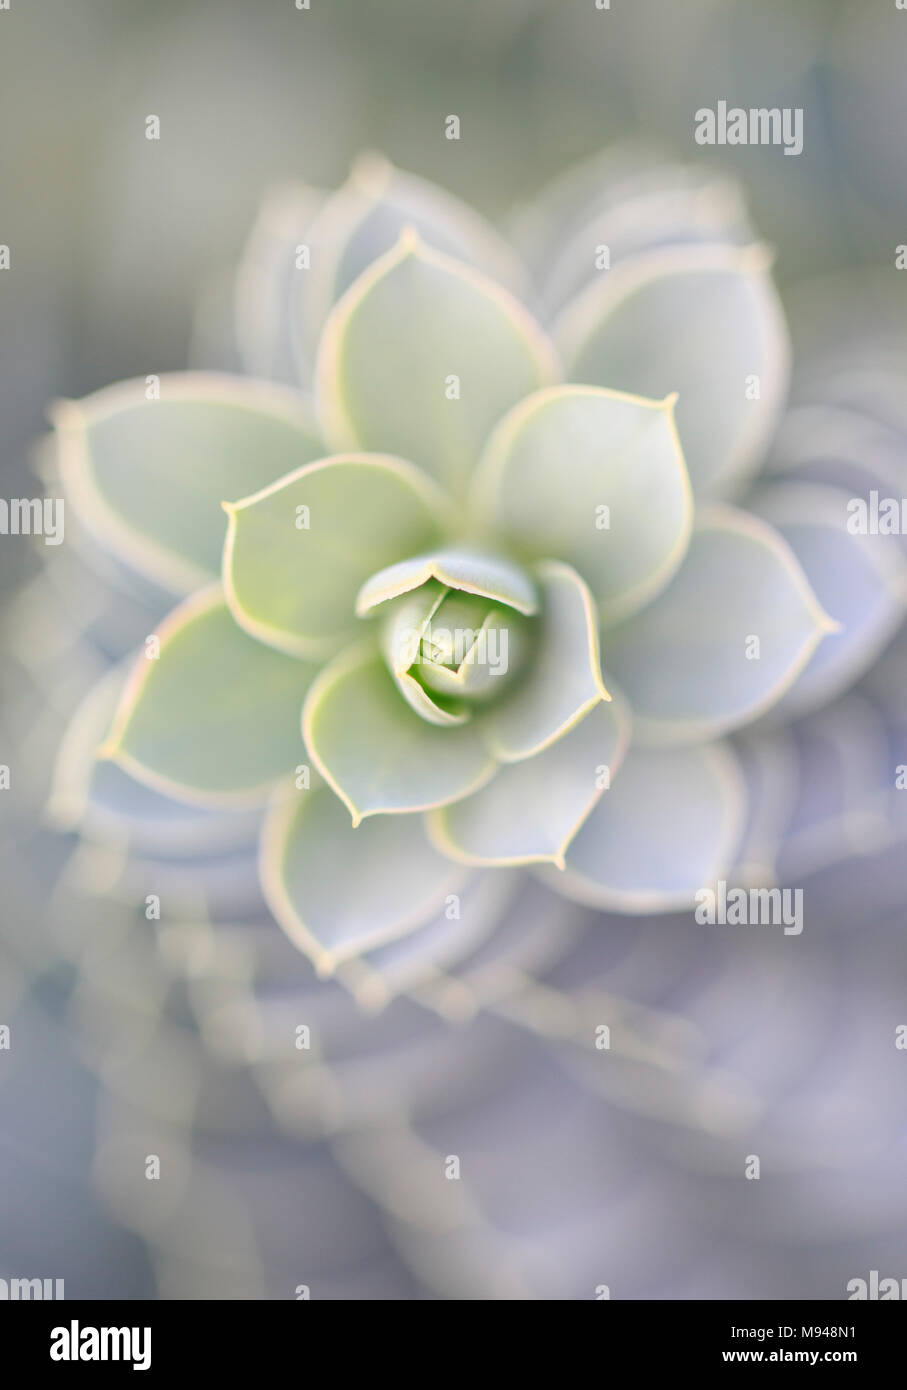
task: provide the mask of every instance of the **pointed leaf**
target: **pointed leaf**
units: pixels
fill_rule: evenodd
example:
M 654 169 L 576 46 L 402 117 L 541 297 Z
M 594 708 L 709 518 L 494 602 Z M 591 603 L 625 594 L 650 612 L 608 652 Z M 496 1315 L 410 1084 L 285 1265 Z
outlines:
M 165 794 L 194 801 L 263 800 L 276 780 L 290 775 L 305 756 L 298 723 L 304 698 L 317 669 L 310 664 L 281 655 L 249 638 L 234 622 L 218 586 L 212 586 L 177 607 L 159 627 L 160 657 L 141 657 L 127 686 L 104 751 L 138 779 Z
M 436 844 L 452 857 L 470 863 L 488 865 L 520 864 L 548 861 L 562 866 L 566 848 L 602 795 L 621 762 L 629 739 L 629 716 L 621 700 L 595 706 L 572 730 L 534 757 L 503 766 L 487 786 L 455 804 L 434 812 L 429 821 Z
M 673 398 L 650 402 L 597 388 L 566 386 L 537 393 L 516 407 L 494 432 L 474 480 L 473 497 L 477 512 L 527 560 L 552 556 L 570 563 L 587 583 L 606 616 L 618 617 L 639 607 L 665 584 L 681 562 L 692 526 L 692 494 L 673 419 Z
M 536 570 L 543 597 L 542 613 L 536 628 L 536 651 L 530 668 L 522 673 L 513 693 L 505 695 L 483 718 L 482 730 L 496 758 L 507 763 L 534 756 L 573 727 L 598 701 L 610 699 L 601 676 L 597 619 L 590 593 L 573 568 L 555 561 L 543 561 Z
M 774 704 L 801 672 L 832 623 L 820 607 L 796 559 L 782 538 L 765 522 L 730 507 L 715 507 L 705 514 L 695 529 L 685 561 L 671 583 L 648 607 L 625 624 L 602 633 L 605 673 L 614 675 L 633 708 L 635 736 L 653 745 L 707 738 L 745 724 Z
M 710 887 L 732 864 L 743 826 L 743 785 L 736 763 L 725 745 L 715 744 L 686 749 L 650 751 L 633 748 L 625 759 L 618 779 L 599 803 L 567 851 L 565 872 L 540 870 L 549 886 L 576 900 L 611 912 L 652 913 L 692 906 L 697 889 Z
M 415 467 L 388 456 L 341 455 L 310 464 L 228 508 L 230 523 L 224 551 L 224 582 L 227 599 L 237 622 L 260 641 L 300 656 L 325 657 L 361 634 L 355 611 L 356 595 L 365 580 L 400 555 L 420 550 L 440 535 L 448 504 L 432 482 Z
M 760 493 L 752 504 L 755 511 L 778 530 L 796 555 L 821 603 L 840 623 L 840 631 L 828 635 L 772 714 L 789 718 L 824 703 L 851 685 L 871 666 L 903 620 L 907 609 L 907 566 L 892 536 L 862 534 L 853 526 L 854 516 L 849 495 L 835 488 L 794 484 L 773 486 Z
M 245 496 L 324 453 L 316 428 L 300 397 L 283 388 L 219 374 L 188 373 L 161 376 L 159 399 L 147 400 L 145 381 L 124 382 L 76 402 L 63 402 L 54 411 L 60 439 L 60 470 L 66 491 L 83 522 L 113 553 L 172 592 L 187 592 L 217 577 L 226 526 L 221 499 Z
M 344 654 L 323 671 L 309 693 L 303 715 L 303 730 L 307 747 L 320 772 L 348 807 L 355 823 L 379 813 L 419 811 L 463 797 L 490 778 L 496 765 L 472 726 L 440 727 L 419 717 L 403 699 L 385 665 L 369 643 Z
M 523 570 L 505 559 L 462 548 L 447 548 L 428 554 L 415 556 L 392 565 L 371 577 L 362 588 L 356 602 L 356 611 L 359 616 L 365 616 L 381 604 L 424 585 L 433 579 L 452 588 L 492 599 L 529 616 L 538 610 L 538 597 L 531 579 Z
M 719 246 L 673 247 L 633 258 L 581 293 L 560 319 L 557 336 L 571 379 L 654 397 L 678 392 L 677 425 L 694 490 L 701 496 L 725 496 L 735 491 L 759 465 L 783 403 L 788 381 L 789 348 L 783 315 L 769 273 L 768 257 L 761 247 L 740 248 Z
M 286 932 L 323 972 L 331 971 L 340 961 L 395 940 L 433 918 L 442 908 L 447 897 L 467 880 L 463 869 L 440 854 L 428 841 L 421 816 L 385 816 L 367 820 L 354 829 L 344 806 L 329 788 L 322 786 L 275 803 L 262 833 L 261 880 L 267 903 Z
M 422 245 L 414 234 L 408 234 L 355 282 L 332 313 L 323 333 L 316 373 L 316 388 L 326 432 L 336 448 L 367 448 L 396 454 L 416 462 L 459 497 L 494 424 L 516 401 L 554 378 L 557 368 L 550 345 L 537 324 L 512 296 L 468 267 Z

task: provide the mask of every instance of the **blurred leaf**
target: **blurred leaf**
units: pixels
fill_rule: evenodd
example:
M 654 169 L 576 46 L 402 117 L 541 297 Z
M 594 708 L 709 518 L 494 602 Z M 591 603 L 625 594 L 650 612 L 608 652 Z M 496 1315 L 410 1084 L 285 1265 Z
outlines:
M 159 399 L 147 400 L 145 381 L 126 381 L 78 401 L 59 403 L 54 414 L 60 440 L 60 471 L 66 491 L 82 521 L 115 555 L 172 592 L 188 592 L 218 575 L 226 523 L 220 506 L 223 498 L 247 495 L 324 453 L 315 425 L 299 396 L 275 386 L 216 374 L 188 373 L 161 376 Z
M 715 744 L 686 749 L 652 751 L 631 749 L 612 788 L 603 796 L 567 851 L 565 871 L 540 870 L 549 886 L 581 902 L 608 911 L 626 913 L 654 913 L 692 906 L 697 890 L 711 887 L 719 876 L 731 866 L 742 831 L 744 802 L 742 778 L 726 745 Z
M 707 738 L 749 722 L 777 701 L 804 668 L 821 639 L 835 626 L 819 605 L 793 553 L 771 526 L 731 507 L 715 506 L 697 524 L 684 562 L 669 586 L 645 609 L 626 624 L 602 633 L 604 669 L 615 677 L 633 707 L 635 736 L 659 744 Z
M 184 602 L 158 627 L 159 657 L 140 656 L 124 694 L 104 751 L 138 779 L 166 795 L 197 801 L 251 800 L 265 798 L 276 779 L 288 776 L 305 760 L 299 724 L 304 697 L 317 671 L 312 665 L 277 653 L 251 639 L 235 624 L 218 586 L 212 586 Z
M 338 962 L 397 939 L 432 919 L 467 880 L 463 870 L 433 849 L 426 836 L 422 816 L 380 816 L 352 828 L 347 810 L 331 790 L 322 786 L 275 803 L 263 830 L 261 860 L 262 886 L 270 908 L 289 936 L 321 970 L 331 970 Z
M 760 247 L 737 248 L 718 246 L 671 247 L 631 259 L 582 292 L 564 312 L 556 334 L 570 379 L 654 397 L 678 392 L 677 427 L 695 493 L 704 497 L 731 495 L 759 466 L 785 400 L 790 367 L 786 324 L 769 272 L 767 253 Z

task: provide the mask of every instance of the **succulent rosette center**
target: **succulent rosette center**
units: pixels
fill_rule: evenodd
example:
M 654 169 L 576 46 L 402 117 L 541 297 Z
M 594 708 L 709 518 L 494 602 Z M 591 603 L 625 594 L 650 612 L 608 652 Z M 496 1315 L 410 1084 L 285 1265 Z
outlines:
M 466 723 L 475 710 L 505 693 L 529 659 L 534 635 L 532 619 L 539 609 L 536 587 L 528 574 L 504 561 L 464 551 L 451 551 L 432 556 L 418 556 L 378 572 L 362 588 L 357 603 L 358 616 L 378 619 L 381 624 L 381 645 L 386 664 L 403 696 L 422 718 L 439 725 Z

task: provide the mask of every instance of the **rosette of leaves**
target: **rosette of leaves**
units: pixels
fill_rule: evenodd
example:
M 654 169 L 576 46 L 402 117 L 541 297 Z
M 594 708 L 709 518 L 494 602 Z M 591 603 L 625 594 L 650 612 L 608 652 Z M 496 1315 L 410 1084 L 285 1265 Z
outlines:
M 786 391 L 788 344 L 765 253 L 750 243 L 735 204 L 678 175 L 660 200 L 645 186 L 618 265 L 596 275 L 594 239 L 626 200 L 606 200 L 569 242 L 587 270 L 554 267 L 572 292 L 546 332 L 512 292 L 525 279 L 502 240 L 455 200 L 373 161 L 337 196 L 312 198 L 310 242 L 301 242 L 298 201 L 270 243 L 260 227 L 240 279 L 244 343 L 256 285 L 263 317 L 250 340 L 286 350 L 303 391 L 237 377 L 191 374 L 116 386 L 58 410 L 61 473 L 80 520 L 103 547 L 165 589 L 188 595 L 145 644 L 101 751 L 135 779 L 178 801 L 228 809 L 264 807 L 260 864 L 268 906 L 322 970 L 421 941 L 428 960 L 436 943 L 467 932 L 459 914 L 496 874 L 520 865 L 581 903 L 642 913 L 682 906 L 735 862 L 746 825 L 745 782 L 726 735 L 765 716 L 816 667 L 835 627 L 797 556 L 798 533 L 738 505 L 761 467 Z M 668 198 L 680 240 L 664 244 L 651 227 Z

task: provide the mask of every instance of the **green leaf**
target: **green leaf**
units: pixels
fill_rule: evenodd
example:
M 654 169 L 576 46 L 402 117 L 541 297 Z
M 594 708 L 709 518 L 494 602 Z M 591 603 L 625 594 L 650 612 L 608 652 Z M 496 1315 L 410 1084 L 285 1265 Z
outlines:
M 577 901 L 608 911 L 624 913 L 655 913 L 692 906 L 697 890 L 709 888 L 732 864 L 743 831 L 744 799 L 742 780 L 734 758 L 725 745 L 717 744 L 655 752 L 633 748 L 625 759 L 618 779 L 598 804 L 567 851 L 565 872 L 539 870 L 548 885 Z
M 904 619 L 907 600 L 907 565 L 894 537 L 858 533 L 852 528 L 853 504 L 847 493 L 837 488 L 792 483 L 769 486 L 751 504 L 758 515 L 775 527 L 794 552 L 820 602 L 838 621 L 841 630 L 827 635 L 773 713 L 789 718 L 826 703 L 854 683 L 874 663 Z
M 421 816 L 380 816 L 352 828 L 347 812 L 333 792 L 322 786 L 276 802 L 263 828 L 260 863 L 262 888 L 270 909 L 286 932 L 323 973 L 331 972 L 340 962 L 411 933 L 442 910 L 447 898 L 468 881 L 463 869 L 440 854 L 428 841 Z
M 396 563 L 374 575 L 363 586 L 355 603 L 358 616 L 366 616 L 379 605 L 416 589 L 434 579 L 443 585 L 502 603 L 526 615 L 534 614 L 538 607 L 538 596 L 532 580 L 519 567 L 500 557 L 460 548 L 447 548 L 433 553 L 415 556 Z
M 728 496 L 758 468 L 784 402 L 789 374 L 789 350 L 785 321 L 769 272 L 769 258 L 762 247 L 715 246 L 672 247 L 633 258 L 581 293 L 560 319 L 556 336 L 571 379 L 653 397 L 678 392 L 677 426 L 696 496 Z
M 513 693 L 509 693 L 483 717 L 482 730 L 496 759 L 511 762 L 534 756 L 573 727 L 598 701 L 610 699 L 601 676 L 597 622 L 592 596 L 573 568 L 555 561 L 543 561 L 536 570 L 543 597 L 542 613 L 537 625 L 535 656 L 530 667 L 523 672 Z
M 411 672 L 422 639 L 428 628 L 431 618 L 447 592 L 443 586 L 432 581 L 391 602 L 383 625 L 381 646 L 385 661 L 402 695 L 413 710 L 429 722 L 444 726 L 463 724 L 471 718 L 471 710 L 461 702 L 440 700 L 423 686 Z
M 186 593 L 218 576 L 226 524 L 221 507 L 222 498 L 247 495 L 324 453 L 317 429 L 300 397 L 284 388 L 218 374 L 190 373 L 161 376 L 159 399 L 147 400 L 145 381 L 129 381 L 104 389 L 80 401 L 59 403 L 53 416 L 60 440 L 60 473 L 73 507 L 98 540 L 120 558 L 173 593 Z
M 439 537 L 450 506 L 432 482 L 413 466 L 388 456 L 340 455 L 307 466 L 228 508 L 230 523 L 224 551 L 224 583 L 227 600 L 238 623 L 259 640 L 296 655 L 316 657 L 330 656 L 362 631 L 355 615 L 356 597 L 365 579 L 404 553 L 418 551 Z
M 492 781 L 469 797 L 433 813 L 429 821 L 435 843 L 451 857 L 479 865 L 507 865 L 547 861 L 562 866 L 568 845 L 605 791 L 624 755 L 629 737 L 629 717 L 622 700 L 596 705 L 575 727 L 536 756 L 501 767 Z
M 474 510 L 524 561 L 552 556 L 570 563 L 586 581 L 605 615 L 615 618 L 637 609 L 663 587 L 680 563 L 688 543 L 692 522 L 692 494 L 673 419 L 673 398 L 652 402 L 597 388 L 566 386 L 536 393 L 512 410 L 492 436 L 473 482 Z
M 627 623 L 601 634 L 605 672 L 614 676 L 632 704 L 635 736 L 652 745 L 713 737 L 751 721 L 776 702 L 804 668 L 823 636 L 835 626 L 821 609 L 795 556 L 777 532 L 763 521 L 730 507 L 714 506 L 697 524 L 684 563 L 668 587 L 645 609 Z
M 422 245 L 415 233 L 408 233 L 353 284 L 334 310 L 324 329 L 316 371 L 316 391 L 326 432 L 337 449 L 371 448 L 411 459 L 460 497 L 489 433 L 502 414 L 525 395 L 554 379 L 557 369 L 550 343 L 522 306 L 506 292 L 470 268 Z
M 276 780 L 291 774 L 306 759 L 298 725 L 304 697 L 317 671 L 310 664 L 281 655 L 252 640 L 235 625 L 217 585 L 188 598 L 158 628 L 159 657 L 141 656 L 126 688 L 104 752 L 139 780 L 168 796 L 202 802 L 246 801 L 265 798 Z
M 421 718 L 400 698 L 400 693 L 379 655 L 368 642 L 344 654 L 327 667 L 312 686 L 303 712 L 303 733 L 310 753 L 320 772 L 349 808 L 354 824 L 380 813 L 421 811 L 463 797 L 485 782 L 494 772 L 495 764 L 477 733 L 469 726 L 441 728 Z

